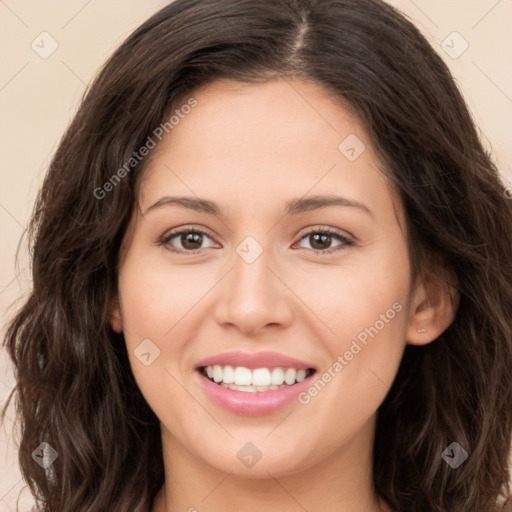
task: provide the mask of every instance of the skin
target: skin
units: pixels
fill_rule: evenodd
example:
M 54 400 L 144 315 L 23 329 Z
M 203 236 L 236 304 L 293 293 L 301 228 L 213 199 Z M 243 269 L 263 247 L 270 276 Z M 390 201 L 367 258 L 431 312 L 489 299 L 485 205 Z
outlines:
M 145 398 L 160 420 L 166 480 L 154 503 L 153 512 L 244 510 L 248 512 L 273 511 L 377 512 L 391 510 L 375 493 L 372 484 L 372 453 L 376 413 L 394 379 L 406 344 L 427 344 L 439 336 L 453 320 L 458 298 L 431 275 L 414 284 L 407 249 L 403 208 L 378 169 L 380 163 L 359 120 L 313 83 L 291 80 L 278 80 L 256 85 L 222 81 L 193 92 L 198 105 L 175 126 L 155 151 L 140 185 L 139 202 L 124 240 L 119 276 L 118 298 L 111 310 L 112 329 L 124 333 L 133 373 Z M 403 307 L 306 406 L 296 401 L 276 413 L 250 417 L 229 413 L 209 401 L 193 369 L 200 359 L 229 350 L 261 351 L 270 350 L 311 362 L 320 375 L 348 350 L 358 334 L 374 324 L 397 302 Z M 361 208 L 335 205 L 285 216 L 285 203 L 292 199 L 332 193 L 366 205 L 371 214 Z M 146 211 L 165 195 L 185 195 L 215 201 L 223 211 L 220 217 L 170 204 Z M 164 245 L 157 243 L 175 227 L 206 229 L 210 234 L 195 246 L 179 235 Z M 350 134 L 355 134 L 367 147 L 357 159 L 351 162 L 337 147 Z M 250 265 L 236 253 L 236 247 L 249 235 L 264 249 Z M 160 349 L 160 355 L 147 367 L 133 353 L 142 340 L 149 339 Z M 242 464 L 236 454 L 248 441 L 254 444 L 263 456 L 251 469 Z M 348 246 L 334 237 L 319 243 L 306 234 L 330 227 L 354 242 Z

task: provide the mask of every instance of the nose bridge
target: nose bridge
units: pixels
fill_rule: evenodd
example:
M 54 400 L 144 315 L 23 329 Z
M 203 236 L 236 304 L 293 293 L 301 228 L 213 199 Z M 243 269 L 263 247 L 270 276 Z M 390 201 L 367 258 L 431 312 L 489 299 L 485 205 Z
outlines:
M 235 248 L 236 255 L 233 259 L 234 266 L 231 284 L 232 296 L 235 302 L 242 304 L 246 303 L 245 307 L 250 306 L 249 309 L 261 301 L 269 305 L 269 298 L 272 294 L 272 290 L 275 284 L 271 282 L 274 277 L 268 267 L 272 265 L 271 258 L 271 251 L 269 247 L 263 247 L 264 241 L 259 242 L 254 236 L 248 236 Z
M 264 247 L 265 240 L 258 241 L 254 236 L 247 236 L 236 248 L 232 260 L 232 270 L 227 277 L 218 309 L 218 320 L 223 323 L 237 324 L 242 331 L 252 331 L 269 324 L 282 324 L 288 322 L 290 318 L 290 311 L 286 295 L 287 289 L 274 274 L 274 263 L 270 247 Z

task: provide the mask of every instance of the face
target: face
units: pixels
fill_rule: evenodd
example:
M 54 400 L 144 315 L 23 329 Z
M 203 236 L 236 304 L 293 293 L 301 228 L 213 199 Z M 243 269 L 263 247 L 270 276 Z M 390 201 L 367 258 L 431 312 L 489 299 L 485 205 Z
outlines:
M 141 182 L 137 207 L 126 239 L 119 274 L 119 302 L 112 312 L 112 327 L 124 332 L 133 373 L 143 395 L 161 422 L 164 450 L 186 454 L 197 463 L 253 478 L 290 474 L 321 463 L 336 454 L 355 452 L 370 443 L 376 412 L 393 381 L 403 353 L 412 316 L 410 266 L 401 207 L 378 168 L 380 164 L 365 131 L 353 115 L 311 83 L 288 80 L 250 86 L 223 81 L 195 91 L 196 106 L 176 124 L 156 150 Z M 240 460 L 259 453 L 262 457 L 252 468 Z

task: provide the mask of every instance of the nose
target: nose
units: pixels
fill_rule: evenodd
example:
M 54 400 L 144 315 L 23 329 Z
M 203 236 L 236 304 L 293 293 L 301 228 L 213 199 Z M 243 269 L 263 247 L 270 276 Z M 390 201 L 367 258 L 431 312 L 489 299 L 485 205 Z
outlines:
M 290 325 L 293 315 L 293 295 L 286 283 L 286 276 L 282 275 L 278 262 L 269 255 L 271 251 L 265 250 L 253 261 L 241 257 L 238 253 L 233 256 L 233 267 L 222 283 L 216 304 L 215 317 L 219 324 L 236 328 L 245 335 L 255 335 L 270 328 L 279 330 Z

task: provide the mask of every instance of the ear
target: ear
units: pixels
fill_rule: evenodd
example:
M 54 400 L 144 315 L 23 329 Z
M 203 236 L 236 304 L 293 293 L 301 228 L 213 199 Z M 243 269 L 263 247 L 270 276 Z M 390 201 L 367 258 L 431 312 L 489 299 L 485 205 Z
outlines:
M 123 324 L 121 310 L 119 301 L 117 297 L 116 297 L 111 300 L 109 307 L 109 321 L 112 328 L 115 332 L 120 333 L 123 331 Z
M 458 291 L 451 285 L 432 272 L 422 278 L 413 293 L 406 336 L 407 343 L 413 345 L 425 345 L 435 340 L 447 329 L 454 319 L 459 305 L 460 299 Z

